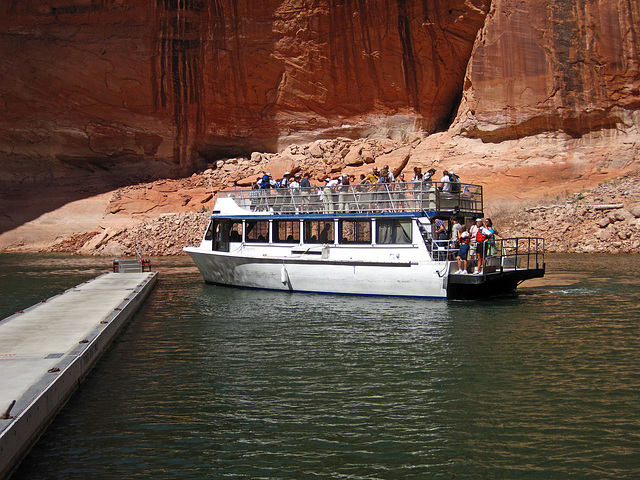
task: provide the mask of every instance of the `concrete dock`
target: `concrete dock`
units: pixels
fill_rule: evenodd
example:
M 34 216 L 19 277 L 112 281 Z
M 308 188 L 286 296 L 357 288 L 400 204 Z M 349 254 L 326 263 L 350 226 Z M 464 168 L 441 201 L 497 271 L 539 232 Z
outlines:
M 153 289 L 157 280 L 157 272 L 138 273 L 108 273 L 86 282 L 0 321 L 0 479 L 6 478 L 18 465 L 99 358 Z

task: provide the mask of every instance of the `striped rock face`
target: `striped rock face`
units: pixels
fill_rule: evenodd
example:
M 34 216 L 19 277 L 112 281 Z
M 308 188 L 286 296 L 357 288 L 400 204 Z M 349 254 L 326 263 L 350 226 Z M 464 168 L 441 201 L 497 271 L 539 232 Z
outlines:
M 134 0 L 126 1 L 34 0 L 26 2 L 7 1 L 0 8 L 0 70 L 2 77 L 0 111 L 0 150 L 9 157 L 1 181 L 39 183 L 49 176 L 66 177 L 74 170 L 117 171 L 120 176 L 140 174 L 140 164 L 160 175 L 190 173 L 197 166 L 225 155 L 247 155 L 254 151 L 276 151 L 291 143 L 304 143 L 320 138 L 351 137 L 421 130 L 431 132 L 448 128 L 459 104 L 467 66 L 477 34 L 483 26 L 490 4 L 489 0 L 462 1 L 384 0 L 354 1 L 250 0 Z M 20 166 L 36 157 L 41 169 L 26 171 Z

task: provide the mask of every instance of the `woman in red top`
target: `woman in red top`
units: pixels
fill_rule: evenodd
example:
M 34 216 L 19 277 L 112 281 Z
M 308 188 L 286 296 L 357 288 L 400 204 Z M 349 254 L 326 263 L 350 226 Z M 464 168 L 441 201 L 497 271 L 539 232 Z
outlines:
M 483 226 L 481 221 L 479 226 L 476 235 L 476 250 L 478 262 L 478 265 L 474 273 L 481 274 L 484 266 L 484 260 L 486 251 L 487 243 L 486 243 L 493 235 L 490 230 Z

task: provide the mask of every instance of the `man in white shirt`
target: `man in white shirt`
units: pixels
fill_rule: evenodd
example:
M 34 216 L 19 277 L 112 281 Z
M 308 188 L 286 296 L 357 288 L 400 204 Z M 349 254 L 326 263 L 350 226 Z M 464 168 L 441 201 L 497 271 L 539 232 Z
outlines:
M 324 188 L 324 196 L 323 200 L 324 204 L 324 212 L 330 214 L 334 213 L 334 191 L 337 186 L 339 182 L 337 178 L 331 179 L 328 176 L 325 180 L 326 184 Z
M 439 180 L 442 184 L 442 192 L 447 192 L 447 193 L 451 192 L 451 184 L 449 174 L 449 172 L 445 170 L 443 173 L 443 177 Z

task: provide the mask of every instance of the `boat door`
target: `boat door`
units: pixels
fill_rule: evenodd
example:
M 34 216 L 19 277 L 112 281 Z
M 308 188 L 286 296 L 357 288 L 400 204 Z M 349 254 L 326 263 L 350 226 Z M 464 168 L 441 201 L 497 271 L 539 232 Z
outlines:
M 230 252 L 230 244 L 229 240 L 231 220 L 227 219 L 212 219 L 210 228 L 213 234 L 212 243 L 212 250 L 217 251 Z

